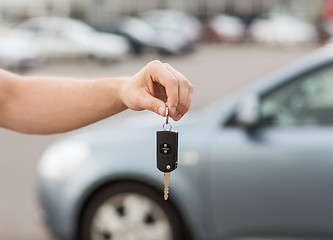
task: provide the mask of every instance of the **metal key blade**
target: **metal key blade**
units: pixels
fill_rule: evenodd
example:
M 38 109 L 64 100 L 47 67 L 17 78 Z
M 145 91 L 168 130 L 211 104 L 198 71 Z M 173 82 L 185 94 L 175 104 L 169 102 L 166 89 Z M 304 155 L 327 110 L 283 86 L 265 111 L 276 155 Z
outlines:
M 170 174 L 171 173 L 167 172 L 165 173 L 164 174 L 164 199 L 167 200 L 168 198 L 169 190 L 170 178 Z

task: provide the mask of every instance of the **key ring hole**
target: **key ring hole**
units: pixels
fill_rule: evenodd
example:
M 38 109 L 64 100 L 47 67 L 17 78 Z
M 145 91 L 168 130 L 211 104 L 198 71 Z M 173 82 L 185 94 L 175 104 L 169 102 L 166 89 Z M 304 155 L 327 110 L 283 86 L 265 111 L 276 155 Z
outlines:
M 169 123 L 164 123 L 163 126 L 163 130 L 166 131 L 171 131 L 172 129 L 172 125 Z M 169 129 L 166 129 L 166 126 L 169 126 Z

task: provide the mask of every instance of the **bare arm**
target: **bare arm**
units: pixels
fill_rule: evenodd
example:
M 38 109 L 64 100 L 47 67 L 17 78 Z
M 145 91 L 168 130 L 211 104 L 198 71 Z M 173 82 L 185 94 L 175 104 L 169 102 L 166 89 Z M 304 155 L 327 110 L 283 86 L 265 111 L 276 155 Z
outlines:
M 169 65 L 154 61 L 147 65 L 132 77 L 125 77 L 94 79 L 89 80 L 62 78 L 40 77 L 24 77 L 0 70 L 0 127 L 6 128 L 22 132 L 44 134 L 64 132 L 79 128 L 118 113 L 128 108 L 135 110 L 149 109 L 165 117 L 165 101 L 170 107 L 170 116 L 177 121 L 187 112 L 190 106 L 193 92 L 193 87 L 183 76 Z

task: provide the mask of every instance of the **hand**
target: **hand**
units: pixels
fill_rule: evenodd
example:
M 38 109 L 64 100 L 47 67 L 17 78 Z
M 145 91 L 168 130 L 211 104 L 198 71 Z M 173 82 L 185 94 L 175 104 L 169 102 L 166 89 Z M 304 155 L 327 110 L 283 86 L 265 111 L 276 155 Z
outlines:
M 147 109 L 152 111 L 162 116 L 166 117 L 166 106 L 165 102 L 167 102 L 169 110 L 169 116 L 176 121 L 180 120 L 189 109 L 191 104 L 193 92 L 194 89 L 192 84 L 179 72 L 172 68 L 169 64 L 154 60 L 146 65 L 145 67 L 132 77 L 122 82 L 122 85 L 120 89 L 120 97 L 125 105 L 129 108 L 136 111 Z

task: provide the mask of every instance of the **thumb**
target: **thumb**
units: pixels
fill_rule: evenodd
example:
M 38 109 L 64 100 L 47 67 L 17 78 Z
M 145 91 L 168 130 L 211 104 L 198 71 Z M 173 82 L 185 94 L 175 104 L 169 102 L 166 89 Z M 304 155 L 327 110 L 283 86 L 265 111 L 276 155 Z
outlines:
M 146 93 L 142 99 L 141 101 L 142 107 L 143 108 L 149 110 L 158 114 L 164 117 L 166 113 L 166 105 L 162 100 L 158 99 L 147 93 Z

